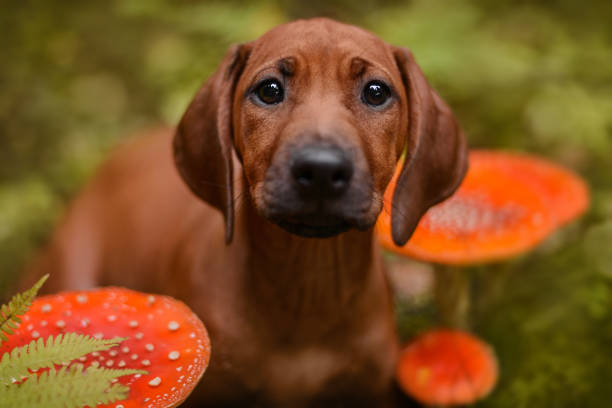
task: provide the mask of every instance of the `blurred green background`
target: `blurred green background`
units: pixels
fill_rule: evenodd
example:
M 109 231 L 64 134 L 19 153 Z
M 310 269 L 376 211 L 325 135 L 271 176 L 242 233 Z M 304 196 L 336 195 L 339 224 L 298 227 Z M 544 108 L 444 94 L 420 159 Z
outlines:
M 253 39 L 276 24 L 296 18 L 324 15 L 367 27 L 390 43 L 411 47 L 425 74 L 458 114 L 472 146 L 531 151 L 574 169 L 588 180 L 592 190 L 592 207 L 585 217 L 559 232 L 531 253 L 507 263 L 474 269 L 473 295 L 476 303 L 472 315 L 475 331 L 497 349 L 502 372 L 498 389 L 478 407 L 612 407 L 612 157 L 612 2 L 605 0 L 496 1 L 474 0 L 356 1 L 276 0 L 206 2 L 191 0 L 115 0 L 77 1 L 23 0 L 2 2 L 0 25 L 0 291 L 6 295 L 24 264 L 43 243 L 68 202 L 113 146 L 136 131 L 177 121 L 197 87 L 213 71 L 230 43 Z M 398 300 L 398 322 L 404 338 L 433 323 L 434 315 L 428 303 Z M 494 273 L 504 276 L 502 290 L 490 284 Z

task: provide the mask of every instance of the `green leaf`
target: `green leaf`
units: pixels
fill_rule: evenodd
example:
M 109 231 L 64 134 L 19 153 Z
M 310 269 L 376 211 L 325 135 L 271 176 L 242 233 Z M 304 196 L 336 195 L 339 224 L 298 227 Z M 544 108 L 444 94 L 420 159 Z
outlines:
M 87 335 L 72 333 L 66 333 L 55 336 L 49 336 L 45 341 L 41 338 L 32 341 L 27 345 L 15 348 L 9 352 L 4 353 L 0 362 L 0 384 L 9 384 L 15 379 L 19 379 L 23 376 L 28 376 L 30 371 L 35 371 L 41 368 L 57 365 L 77 359 L 95 351 L 105 351 L 120 344 L 125 338 L 97 339 Z
M 54 368 L 44 372 L 39 376 L 33 375 L 21 384 L 0 385 L 0 408 L 35 408 L 39 407 L 52 408 L 80 408 L 87 405 L 93 407 L 101 403 L 106 404 L 126 399 L 130 388 L 121 384 L 113 384 L 113 380 L 125 375 L 142 374 L 147 372 L 132 369 L 114 370 L 90 367 L 85 371 L 82 364 L 76 364 L 70 367 Z
M 38 292 L 41 287 L 47 279 L 49 275 L 47 274 L 40 279 L 32 288 L 22 293 L 16 295 L 10 300 L 8 304 L 4 305 L 0 308 L 0 346 L 3 342 L 8 340 L 7 336 L 13 334 L 13 330 L 17 328 L 21 320 L 19 317 L 27 312 Z

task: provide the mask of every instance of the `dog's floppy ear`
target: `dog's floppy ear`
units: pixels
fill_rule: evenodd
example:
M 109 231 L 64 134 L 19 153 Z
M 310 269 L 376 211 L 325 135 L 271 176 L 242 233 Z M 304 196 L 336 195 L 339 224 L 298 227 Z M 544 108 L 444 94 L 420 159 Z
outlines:
M 400 70 L 408 98 L 409 124 L 405 162 L 399 176 L 393 197 L 392 216 L 392 237 L 396 245 L 404 245 L 412 235 L 420 219 L 429 208 L 450 196 L 457 188 L 461 182 L 467 169 L 467 149 L 465 139 L 458 123 L 451 110 L 429 85 L 410 51 L 402 48 L 394 48 L 394 56 Z
M 221 211 L 225 217 L 226 243 L 230 244 L 233 234 L 234 204 L 233 192 L 232 133 L 232 103 L 235 86 L 247 60 L 250 49 L 249 45 L 233 45 L 228 51 L 216 72 L 207 80 L 197 93 L 184 114 L 176 131 L 173 145 L 175 162 L 179 172 L 189 187 L 196 195 Z

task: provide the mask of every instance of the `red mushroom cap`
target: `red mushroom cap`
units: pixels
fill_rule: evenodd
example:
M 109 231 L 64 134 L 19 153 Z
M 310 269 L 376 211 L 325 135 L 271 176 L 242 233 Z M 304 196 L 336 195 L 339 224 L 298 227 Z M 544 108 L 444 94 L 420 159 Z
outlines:
M 576 174 L 568 169 L 544 159 L 527 154 L 500 152 L 484 150 L 473 150 L 469 158 L 484 164 L 501 172 L 507 172 L 523 182 L 530 184 L 537 188 L 544 198 L 548 208 L 552 212 L 557 224 L 562 225 L 573 220 L 586 211 L 589 203 L 589 192 L 586 183 Z
M 394 245 L 390 232 L 390 204 L 396 178 L 394 177 L 385 194 L 385 209 L 378 220 L 377 231 L 380 241 L 387 249 L 422 260 L 447 264 L 470 264 L 507 258 L 527 251 L 542 241 L 556 228 L 582 213 L 588 205 L 588 195 L 586 186 L 576 175 L 547 161 L 526 155 L 477 150 L 470 152 L 470 168 L 460 188 L 451 198 L 431 208 L 421 220 L 411 240 L 401 248 Z
M 149 295 L 120 288 L 107 288 L 97 290 L 61 293 L 36 299 L 28 312 L 23 317 L 19 327 L 0 348 L 0 354 L 38 338 L 70 332 L 89 335 L 98 338 L 108 338 L 123 337 L 127 338 L 118 346 L 102 352 L 94 352 L 80 359 L 77 363 L 112 368 L 134 368 L 148 371 L 148 375 L 130 375 L 119 378 L 119 382 L 130 387 L 129 399 L 97 407 L 130 408 L 142 407 L 159 408 L 176 407 L 187 398 L 203 374 L 208 364 L 210 355 L 210 342 L 205 327 L 195 314 L 181 302 L 165 296 Z
M 409 395 L 424 404 L 445 406 L 470 404 L 488 395 L 495 385 L 498 377 L 498 364 L 493 352 L 489 346 L 469 333 L 443 329 L 438 329 L 421 335 L 411 343 L 402 351 L 397 369 L 397 377 L 400 387 Z

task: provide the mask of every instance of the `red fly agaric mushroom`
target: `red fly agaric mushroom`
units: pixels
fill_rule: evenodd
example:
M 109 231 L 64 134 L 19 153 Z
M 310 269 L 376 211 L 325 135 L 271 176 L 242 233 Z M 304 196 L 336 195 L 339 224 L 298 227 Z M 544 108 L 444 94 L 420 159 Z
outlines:
M 532 248 L 548 236 L 556 228 L 583 213 L 588 206 L 588 192 L 584 182 L 571 172 L 544 160 L 527 155 L 475 150 L 470 152 L 470 166 L 466 176 L 458 191 L 449 199 L 429 210 L 420 222 L 411 240 L 401 248 L 395 246 L 391 239 L 390 228 L 390 205 L 396 178 L 390 183 L 385 194 L 386 211 L 381 214 L 377 225 L 378 237 L 386 249 L 418 259 L 442 264 L 465 265 L 503 259 L 522 253 Z
M 445 406 L 470 404 L 488 395 L 497 382 L 498 372 L 497 361 L 491 348 L 486 344 L 469 333 L 458 331 L 440 329 L 427 332 L 413 341 L 402 351 L 397 368 L 397 379 L 400 386 L 405 392 L 423 404 L 437 406 Z
M 377 234 L 383 246 L 394 252 L 420 260 L 436 263 L 436 297 L 445 323 L 457 326 L 465 326 L 465 316 L 469 303 L 465 273 L 444 265 L 469 265 L 504 259 L 526 252 L 548 237 L 554 230 L 584 212 L 588 204 L 588 192 L 584 182 L 573 173 L 547 161 L 529 155 L 480 150 L 470 151 L 470 165 L 465 178 L 457 192 L 449 199 L 431 208 L 422 219 L 409 242 L 404 247 L 396 247 L 392 241 L 390 231 L 390 205 L 395 185 L 396 177 L 390 183 L 385 194 L 385 210 L 378 219 Z
M 19 327 L 0 348 L 0 355 L 16 347 L 27 344 L 34 339 L 70 332 L 89 335 L 96 338 L 127 338 L 118 346 L 103 352 L 95 352 L 81 358 L 78 363 L 88 366 L 115 368 L 134 368 L 148 371 L 148 375 L 128 375 L 120 378 L 119 382 L 130 387 L 129 399 L 123 401 L 97 407 L 120 408 L 134 408 L 138 407 L 163 408 L 176 407 L 187 398 L 203 374 L 209 362 L 210 344 L 206 329 L 196 315 L 183 303 L 165 296 L 149 295 L 120 288 L 107 288 L 97 290 L 61 293 L 36 299 L 29 310 L 23 317 Z

